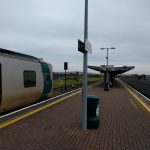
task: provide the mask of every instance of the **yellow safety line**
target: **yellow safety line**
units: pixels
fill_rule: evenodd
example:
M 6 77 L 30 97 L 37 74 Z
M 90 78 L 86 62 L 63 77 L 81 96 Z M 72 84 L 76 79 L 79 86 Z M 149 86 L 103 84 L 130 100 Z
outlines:
M 121 82 L 121 83 L 129 92 L 142 106 L 149 112 L 150 112 L 150 107 L 143 102 L 138 96 L 129 89 L 126 85 Z
M 137 101 L 133 101 L 130 97 L 129 100 L 135 109 L 138 109 L 139 103 Z M 141 106 L 141 105 L 140 104 L 140 106 Z
M 47 108 L 60 102 L 77 94 L 81 92 L 81 90 L 77 92 L 76 92 L 65 97 L 61 99 L 59 99 L 53 102 L 42 107 L 41 107 L 29 112 L 30 113 L 25 114 L 14 119 L 8 121 L 4 123 L 0 124 L 0 129 L 1 129 L 16 122 L 25 118 L 31 115 L 43 110 Z

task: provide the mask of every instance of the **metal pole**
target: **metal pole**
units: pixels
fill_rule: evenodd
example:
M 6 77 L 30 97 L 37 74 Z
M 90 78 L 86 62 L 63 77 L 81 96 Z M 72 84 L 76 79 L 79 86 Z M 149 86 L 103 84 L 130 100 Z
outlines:
M 109 48 L 107 48 L 107 68 L 108 66 L 108 52 Z
M 66 86 L 66 69 L 65 72 L 65 91 L 67 89 Z
M 83 87 L 82 102 L 82 130 L 86 130 L 87 128 L 87 67 L 88 55 L 86 51 L 83 55 L 84 55 L 83 58 Z M 85 13 L 84 28 L 84 44 L 87 38 L 88 40 L 88 0 L 85 0 Z
M 106 80 L 108 91 L 109 89 L 109 79 L 108 66 L 108 54 L 109 48 L 107 48 L 107 62 L 106 75 Z
M 108 48 L 102 48 L 107 50 L 106 61 L 107 61 L 106 64 L 106 72 L 105 85 L 104 85 L 106 89 L 108 89 L 108 85 L 107 87 L 108 83 L 108 73 L 107 68 L 108 70 L 107 66 L 108 68 Z

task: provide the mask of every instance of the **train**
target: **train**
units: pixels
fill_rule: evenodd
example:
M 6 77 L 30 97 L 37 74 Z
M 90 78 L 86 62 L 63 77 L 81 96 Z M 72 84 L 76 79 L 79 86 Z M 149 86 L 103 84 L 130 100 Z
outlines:
M 53 87 L 53 81 L 52 66 L 51 64 L 46 62 L 41 59 L 28 55 L 20 53 L 14 51 L 1 48 L 0 49 L 0 114 L 2 114 L 18 108 L 21 107 L 28 105 L 49 97 L 51 95 Z

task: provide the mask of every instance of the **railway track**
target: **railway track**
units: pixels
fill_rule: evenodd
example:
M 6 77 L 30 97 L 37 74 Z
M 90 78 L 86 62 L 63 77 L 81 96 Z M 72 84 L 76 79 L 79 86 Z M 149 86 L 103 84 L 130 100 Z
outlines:
M 142 80 L 136 79 L 126 78 L 122 77 L 121 80 L 125 82 L 125 83 L 129 85 L 141 93 L 145 96 L 150 99 L 150 80 Z

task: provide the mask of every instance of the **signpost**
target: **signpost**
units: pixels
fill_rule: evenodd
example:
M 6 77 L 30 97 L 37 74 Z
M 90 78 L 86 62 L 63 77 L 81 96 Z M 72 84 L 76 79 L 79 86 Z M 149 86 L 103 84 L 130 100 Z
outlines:
M 92 53 L 92 46 L 90 42 L 88 40 L 88 0 L 85 0 L 85 13 L 84 28 L 84 42 L 82 42 L 82 41 L 78 39 L 78 50 L 83 53 L 83 82 L 82 97 L 82 130 L 86 130 L 87 128 L 87 68 L 88 56 L 88 52 L 91 53 Z

